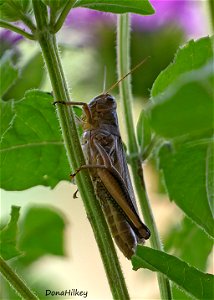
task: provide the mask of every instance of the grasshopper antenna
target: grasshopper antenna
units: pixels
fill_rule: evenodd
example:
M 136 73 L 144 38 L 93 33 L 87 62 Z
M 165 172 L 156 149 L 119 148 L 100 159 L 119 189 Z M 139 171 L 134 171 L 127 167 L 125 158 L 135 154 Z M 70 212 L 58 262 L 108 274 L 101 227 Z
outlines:
M 106 68 L 106 64 L 104 67 L 104 72 L 103 85 L 103 94 L 104 94 L 106 87 L 106 73 L 107 75 Z
M 104 94 L 107 94 L 113 89 L 122 81 L 129 75 L 132 73 L 147 61 L 150 56 L 148 56 L 129 71 L 126 75 L 122 76 L 122 78 L 121 78 L 108 89 Z

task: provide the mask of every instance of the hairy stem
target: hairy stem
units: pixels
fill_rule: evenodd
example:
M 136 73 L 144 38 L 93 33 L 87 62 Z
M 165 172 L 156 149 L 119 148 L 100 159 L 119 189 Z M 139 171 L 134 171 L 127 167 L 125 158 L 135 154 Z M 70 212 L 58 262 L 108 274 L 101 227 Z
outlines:
M 209 10 L 211 23 L 212 27 L 212 31 L 214 31 L 214 4 L 213 0 L 208 0 Z
M 123 276 L 116 253 L 110 233 L 99 203 L 95 196 L 93 186 L 87 170 L 83 170 L 76 177 L 77 184 L 84 203 L 87 215 L 92 227 L 98 245 L 105 269 L 112 293 L 115 299 L 129 299 L 129 297 Z M 55 100 L 70 101 L 68 90 L 60 59 L 59 52 L 57 46 L 55 35 L 49 31 L 47 23 L 47 11 L 45 6 L 40 0 L 33 0 L 33 7 L 37 25 L 37 36 L 46 65 L 52 86 Z M 57 107 L 57 111 L 66 150 L 69 162 L 72 169 L 75 170 L 80 166 L 85 164 L 84 158 L 78 136 L 73 112 L 66 106 L 58 104 Z
M 123 111 L 125 119 L 125 125 L 127 134 L 128 144 L 128 150 L 130 154 L 130 159 L 130 163 L 133 175 L 135 187 L 140 201 L 142 211 L 146 224 L 149 228 L 151 232 L 151 238 L 150 238 L 152 247 L 159 250 L 163 250 L 154 219 L 150 205 L 147 193 L 146 194 L 144 179 L 142 167 L 142 163 L 140 155 L 137 156 L 131 155 L 133 153 L 139 153 L 134 127 L 133 117 L 132 112 L 132 108 L 131 81 L 129 77 L 123 81 L 120 86 L 120 96 L 122 104 Z M 120 78 L 126 74 L 130 71 L 130 33 L 129 16 L 126 14 L 118 17 L 118 24 L 117 49 L 118 71 L 118 77 Z M 171 299 L 171 291 L 169 281 L 162 274 L 158 273 L 158 279 L 160 291 L 162 299 Z
M 1 273 L 9 283 L 14 290 L 20 295 L 22 299 L 27 300 L 38 300 L 37 296 L 28 288 L 22 280 L 11 268 L 4 260 L 1 256 L 0 259 L 0 271 Z

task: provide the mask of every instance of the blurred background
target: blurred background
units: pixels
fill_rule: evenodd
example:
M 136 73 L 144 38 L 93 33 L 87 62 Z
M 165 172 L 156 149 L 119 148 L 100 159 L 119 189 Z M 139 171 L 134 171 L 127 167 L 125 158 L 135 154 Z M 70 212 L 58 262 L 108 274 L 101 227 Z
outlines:
M 42 294 L 44 289 L 63 290 L 72 288 L 89 292 L 87 299 L 112 299 L 102 264 L 90 225 L 87 219 L 81 198 L 73 199 L 76 187 L 68 182 L 62 182 L 53 190 L 40 186 L 21 192 L 15 192 L 1 191 L 1 213 L 3 221 L 9 215 L 11 205 L 20 205 L 22 219 L 31 206 L 50 206 L 57 210 L 64 216 L 66 227 L 64 240 L 65 246 L 65 256 L 49 255 L 44 255 L 34 262 L 27 263 L 23 262 L 22 268 L 23 276 L 27 276 L 33 286 L 40 289 Z M 132 86 L 134 98 L 134 119 L 136 123 L 142 108 L 149 99 L 151 86 L 158 75 L 172 61 L 177 49 L 190 39 L 194 39 L 211 34 L 211 26 L 209 22 L 209 11 L 206 1 L 151 1 L 156 11 L 155 16 L 147 16 L 131 15 L 131 28 L 132 32 L 131 51 L 131 61 L 132 67 L 149 55 L 150 59 L 132 75 Z M 69 15 L 62 30 L 58 33 L 58 40 L 64 69 L 72 97 L 76 101 L 88 101 L 102 92 L 105 66 L 107 71 L 106 84 L 107 88 L 117 80 L 116 67 L 116 15 L 98 12 L 81 8 L 73 10 Z M 4 96 L 4 100 L 12 99 L 19 100 L 24 96 L 25 89 L 38 88 L 44 91 L 51 92 L 51 88 L 38 46 L 33 41 L 27 41 L 19 36 L 6 30 L 0 30 L 1 57 L 8 50 L 13 51 L 13 61 L 22 71 L 22 76 L 16 83 Z M 184 224 L 188 223 L 180 209 L 173 202 L 169 201 L 153 161 L 144 165 L 146 184 L 160 235 L 166 250 L 184 259 L 185 255 L 179 250 L 173 237 L 181 231 Z M 146 270 L 132 271 L 130 262 L 118 252 L 130 293 L 132 299 L 159 299 L 158 287 L 155 274 Z M 118 101 L 118 113 L 122 137 L 125 136 L 117 88 L 112 92 Z M 5 299 L 14 299 L 18 297 L 4 289 L 1 293 Z M 211 256 L 207 271 L 212 273 Z M 188 262 L 188 255 L 196 255 L 193 251 L 186 254 Z M 190 244 L 194 237 L 189 237 Z M 191 249 L 187 240 L 187 248 Z M 204 269 L 208 266 L 204 265 L 200 269 Z

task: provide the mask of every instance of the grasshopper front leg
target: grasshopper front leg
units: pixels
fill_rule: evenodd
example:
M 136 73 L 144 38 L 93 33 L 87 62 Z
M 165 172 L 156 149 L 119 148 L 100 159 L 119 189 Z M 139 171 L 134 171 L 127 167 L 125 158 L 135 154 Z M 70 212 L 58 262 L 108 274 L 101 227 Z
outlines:
M 92 121 L 92 117 L 90 109 L 87 103 L 83 102 L 77 102 L 71 101 L 73 102 L 59 101 L 55 101 L 54 100 L 53 105 L 60 104 L 68 106 L 73 106 L 78 105 L 82 106 L 87 118 L 87 122 L 91 123 Z

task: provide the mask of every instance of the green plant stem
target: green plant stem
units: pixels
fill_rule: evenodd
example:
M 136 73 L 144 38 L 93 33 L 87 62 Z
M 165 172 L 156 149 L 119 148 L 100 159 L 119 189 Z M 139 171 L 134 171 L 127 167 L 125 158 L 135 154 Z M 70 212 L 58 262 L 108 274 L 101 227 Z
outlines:
M 60 15 L 57 20 L 56 24 L 55 24 L 53 32 L 56 33 L 59 31 L 63 24 L 69 12 L 74 4 L 75 1 L 71 0 L 68 0 Z
M 56 15 L 57 15 L 55 10 L 51 7 L 50 10 L 50 28 L 54 28 L 56 20 Z
M 212 0 L 208 0 L 209 10 L 210 16 L 212 27 L 213 33 L 214 31 L 214 1 Z
M 31 300 L 37 300 L 39 299 L 25 284 L 4 260 L 1 256 L 0 259 L 0 272 L 14 289 L 21 297 L 22 299 Z
M 125 125 L 127 134 L 128 144 L 128 150 L 130 154 L 130 162 L 131 167 L 133 175 L 135 187 L 140 201 L 141 207 L 145 221 L 151 232 L 151 238 L 150 238 L 152 247 L 159 250 L 163 250 L 154 219 L 150 205 L 147 193 L 146 193 L 144 180 L 142 167 L 142 163 L 140 155 L 136 156 L 131 155 L 133 153 L 139 153 L 134 127 L 133 117 L 132 112 L 132 108 L 131 81 L 129 77 L 123 81 L 120 86 L 120 96 L 124 115 L 125 119 Z M 120 79 L 124 74 L 127 74 L 130 70 L 130 32 L 129 17 L 126 13 L 126 15 L 120 15 L 118 18 L 118 25 L 117 48 L 118 70 L 118 75 Z M 164 275 L 158 273 L 158 279 L 161 296 L 162 299 L 171 299 L 171 291 L 169 282 Z
M 31 19 L 27 14 L 28 13 L 24 13 L 17 2 L 16 4 L 16 1 L 13 1 L 11 4 L 16 10 L 17 15 L 19 15 L 20 20 L 22 20 L 29 29 L 33 32 L 36 28 Z
M 76 177 L 77 184 L 84 203 L 87 215 L 92 227 L 98 245 L 112 293 L 113 297 L 116 299 L 129 299 L 128 293 L 120 266 L 114 246 L 110 233 L 99 203 L 95 196 L 93 186 L 88 171 L 81 171 Z M 70 101 L 70 99 L 66 82 L 63 72 L 58 49 L 57 46 L 55 35 L 50 32 L 47 23 L 47 11 L 45 6 L 40 0 L 33 0 L 33 7 L 37 25 L 37 36 L 46 65 L 52 86 L 55 100 L 59 100 Z M 59 121 L 69 162 L 72 169 L 75 170 L 80 166 L 85 164 L 84 158 L 78 136 L 75 123 L 74 115 L 71 109 L 67 106 L 58 104 L 57 109 Z
M 14 25 L 3 20 L 0 20 L 0 27 L 8 29 L 17 33 L 31 40 L 35 40 L 35 39 L 34 35 L 31 34 L 26 32 L 20 28 L 15 26 Z

